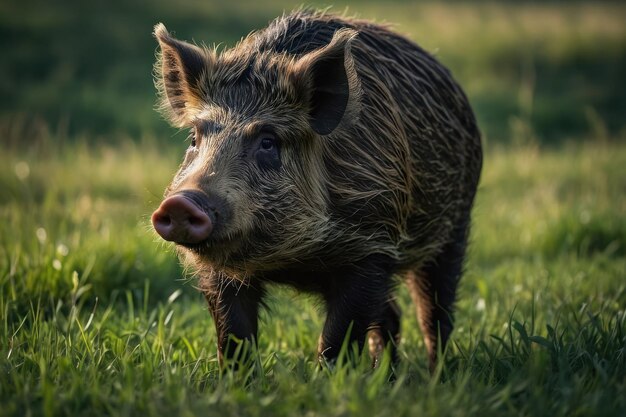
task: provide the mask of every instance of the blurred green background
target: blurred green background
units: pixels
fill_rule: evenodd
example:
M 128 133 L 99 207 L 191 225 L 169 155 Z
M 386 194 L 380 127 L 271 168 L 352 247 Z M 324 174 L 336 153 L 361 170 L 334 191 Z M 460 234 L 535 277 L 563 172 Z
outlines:
M 470 97 L 485 135 L 489 141 L 506 142 L 535 140 L 547 144 L 600 135 L 623 135 L 626 122 L 626 9 L 623 2 L 457 2 L 367 1 L 309 2 L 314 7 L 334 6 L 332 10 L 389 23 L 433 53 L 450 68 Z M 151 74 L 156 44 L 151 35 L 153 24 L 161 21 L 180 38 L 201 43 L 231 46 L 251 31 L 265 26 L 269 20 L 301 3 L 273 0 L 260 2 L 251 0 L 224 2 L 202 0 L 156 1 L 5 0 L 0 3 L 0 48 L 3 52 L 0 67 L 0 114 L 3 119 L 20 120 L 24 123 L 43 121 L 52 129 L 67 133 L 106 134 L 110 141 L 119 133 L 136 137 L 146 133 L 170 137 L 171 131 L 153 110 L 154 96 Z

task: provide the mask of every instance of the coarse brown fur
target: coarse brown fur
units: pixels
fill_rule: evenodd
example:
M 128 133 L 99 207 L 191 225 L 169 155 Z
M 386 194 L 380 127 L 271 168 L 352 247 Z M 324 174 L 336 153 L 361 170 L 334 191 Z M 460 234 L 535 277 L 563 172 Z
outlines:
M 201 245 L 178 245 L 185 263 L 197 272 L 218 328 L 222 355 L 229 333 L 241 338 L 256 338 L 256 314 L 267 282 L 287 283 L 322 295 L 330 311 L 320 345 L 320 354 L 331 358 L 351 321 L 355 340 L 362 344 L 364 332 L 382 328 L 383 341 L 398 340 L 398 313 L 391 294 L 394 274 L 406 276 L 417 306 L 433 366 L 438 336 L 444 344 L 452 328 L 451 312 L 466 245 L 470 213 L 482 163 L 480 135 L 467 99 L 446 68 L 412 42 L 380 25 L 319 12 L 299 11 L 276 19 L 265 29 L 248 36 L 231 49 L 219 53 L 216 49 L 201 48 L 173 39 L 162 24 L 154 28 L 161 50 L 155 69 L 162 110 L 173 125 L 192 129 L 199 144 L 189 149 L 181 167 L 165 196 L 192 189 L 217 200 L 211 204 L 223 208 L 212 238 Z M 260 169 L 248 160 L 256 136 L 268 126 L 280 141 L 280 168 Z

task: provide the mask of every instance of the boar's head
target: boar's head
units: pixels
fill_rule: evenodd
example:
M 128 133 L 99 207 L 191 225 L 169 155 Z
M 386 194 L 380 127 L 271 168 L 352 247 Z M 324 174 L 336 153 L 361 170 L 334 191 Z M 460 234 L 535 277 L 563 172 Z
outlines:
M 229 270 L 232 275 L 243 276 L 259 271 L 266 271 L 306 262 L 333 239 L 334 227 L 328 207 L 327 183 L 331 180 L 327 166 L 337 161 L 328 161 L 325 154 L 325 141 L 338 138 L 357 114 L 359 86 L 349 45 L 357 33 L 348 29 L 338 30 L 326 46 L 298 55 L 255 48 L 254 35 L 240 42 L 235 48 L 221 52 L 174 39 L 161 23 L 154 28 L 160 49 L 155 69 L 156 84 L 160 94 L 162 112 L 173 126 L 190 130 L 189 145 L 180 168 L 165 192 L 165 199 L 151 217 L 155 230 L 166 240 L 174 242 L 190 267 Z

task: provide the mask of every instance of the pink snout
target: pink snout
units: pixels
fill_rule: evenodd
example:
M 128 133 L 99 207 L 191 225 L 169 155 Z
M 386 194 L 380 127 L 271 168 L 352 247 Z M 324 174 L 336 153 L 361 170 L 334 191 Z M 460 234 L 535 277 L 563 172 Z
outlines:
M 181 244 L 197 244 L 208 238 L 212 231 L 213 227 L 212 222 L 208 214 L 206 213 L 192 201 L 182 195 L 175 195 L 165 199 L 157 210 L 153 213 L 151 218 L 153 226 L 157 233 L 165 240 Z

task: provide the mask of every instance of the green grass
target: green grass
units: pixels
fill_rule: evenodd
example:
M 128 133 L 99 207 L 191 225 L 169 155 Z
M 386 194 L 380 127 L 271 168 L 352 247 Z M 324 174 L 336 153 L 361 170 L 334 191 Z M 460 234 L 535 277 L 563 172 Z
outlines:
M 476 206 L 470 255 L 460 294 L 457 328 L 436 379 L 427 375 L 425 350 L 406 290 L 400 289 L 400 303 L 404 310 L 401 358 L 394 382 L 388 382 L 388 366 L 372 371 L 365 365 L 324 370 L 317 368 L 314 351 L 323 316 L 315 300 L 278 287 L 272 294 L 269 311 L 263 314 L 258 351 L 251 368 L 234 373 L 218 371 L 214 326 L 192 282 L 184 281 L 171 249 L 157 239 L 148 226 L 147 214 L 158 204 L 161 191 L 175 168 L 182 146 L 162 147 L 150 139 L 116 146 L 89 143 L 87 138 L 59 145 L 58 138 L 42 133 L 31 137 L 29 150 L 11 147 L 0 158 L 0 415 L 334 415 L 563 415 L 623 415 L 626 411 L 626 225 L 623 214 L 626 210 L 626 146 L 619 142 L 589 142 L 546 151 L 534 146 L 489 149 Z M 3 134 L 29 137 L 23 130 L 6 128 Z
M 159 240 L 148 221 L 183 153 L 183 135 L 173 133 L 153 110 L 154 94 L 150 73 L 156 44 L 149 34 L 154 23 L 162 20 L 183 39 L 230 44 L 294 4 L 281 0 L 219 4 L 209 1 L 55 2 L 9 0 L 0 3 L 0 96 L 0 373 L 0 416 L 110 415 L 409 416 L 421 415 L 626 416 L 626 144 L 625 137 L 626 7 L 618 2 L 569 3 L 364 1 L 350 6 L 348 13 L 390 22 L 448 64 L 469 94 L 485 135 L 485 163 L 475 209 L 468 261 L 459 296 L 456 329 L 435 377 L 429 376 L 425 348 L 407 291 L 400 287 L 403 337 L 394 381 L 390 381 L 388 363 L 373 371 L 365 364 L 319 369 L 314 354 L 324 315 L 317 300 L 281 287 L 271 292 L 269 311 L 263 312 L 258 347 L 251 364 L 238 372 L 218 370 L 214 326 L 194 282 L 184 276 L 171 247 Z M 338 1 L 334 10 L 343 10 L 347 3 Z

